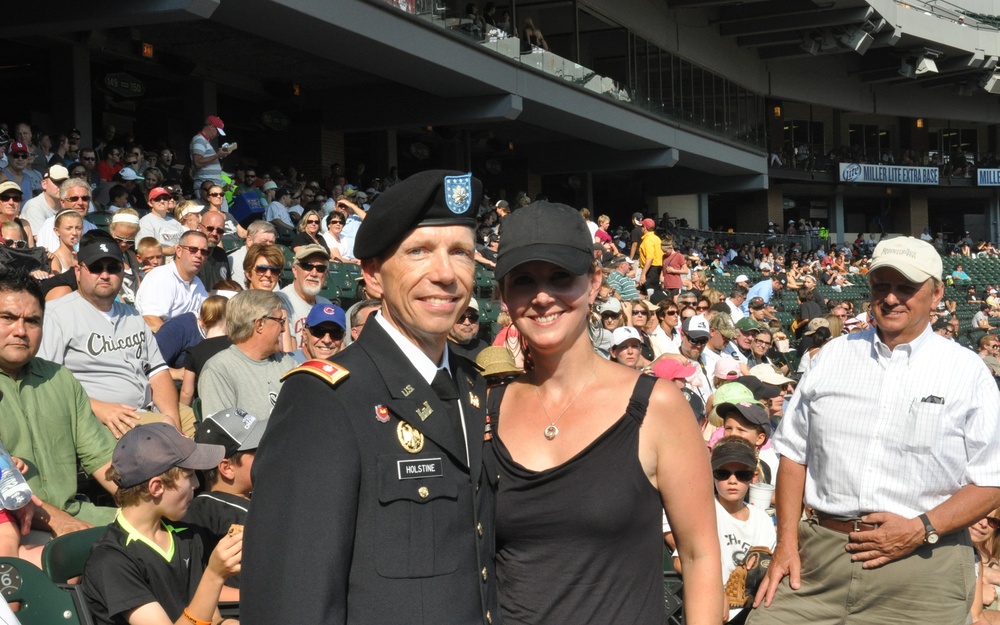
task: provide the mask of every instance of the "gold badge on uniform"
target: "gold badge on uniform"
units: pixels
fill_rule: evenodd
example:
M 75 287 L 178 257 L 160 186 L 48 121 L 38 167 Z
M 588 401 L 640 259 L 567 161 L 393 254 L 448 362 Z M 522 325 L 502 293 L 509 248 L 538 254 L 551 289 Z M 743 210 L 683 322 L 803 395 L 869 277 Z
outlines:
M 401 391 L 404 397 L 407 397 L 414 392 L 414 387 L 413 389 L 412 385 L 406 385 Z
M 402 447 L 409 453 L 418 453 L 424 448 L 424 435 L 409 424 L 404 421 L 400 421 L 397 427 L 397 438 Z
M 480 401 L 477 395 L 471 392 L 469 394 L 469 401 L 472 406 L 476 408 L 480 408 Z

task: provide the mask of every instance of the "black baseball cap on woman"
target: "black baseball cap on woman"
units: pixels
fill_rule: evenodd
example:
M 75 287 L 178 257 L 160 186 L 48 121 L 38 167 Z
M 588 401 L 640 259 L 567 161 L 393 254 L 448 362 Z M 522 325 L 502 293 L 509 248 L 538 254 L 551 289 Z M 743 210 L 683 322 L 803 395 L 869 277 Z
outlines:
M 585 275 L 594 261 L 593 240 L 586 222 L 580 213 L 567 205 L 539 201 L 512 212 L 504 221 L 494 278 L 499 280 L 516 267 L 529 261 L 544 261 L 552 263 L 576 275 Z

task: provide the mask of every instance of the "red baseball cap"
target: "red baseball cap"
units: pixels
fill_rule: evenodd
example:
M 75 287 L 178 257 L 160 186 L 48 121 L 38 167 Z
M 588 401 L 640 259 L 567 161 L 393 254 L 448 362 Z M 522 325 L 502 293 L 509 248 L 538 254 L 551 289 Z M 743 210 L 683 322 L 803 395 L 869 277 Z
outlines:
M 10 149 L 7 151 L 11 154 L 22 153 L 29 153 L 30 155 L 30 150 L 27 145 L 19 141 L 15 141 L 10 144 Z
M 158 187 L 151 189 L 146 200 L 150 202 L 157 198 L 165 195 L 168 196 L 172 196 L 169 190 L 163 187 Z
M 224 123 L 222 119 L 217 116 L 208 116 L 206 119 L 206 125 L 210 125 L 216 128 L 220 136 L 226 136 L 224 129 Z
M 651 218 L 647 218 L 642 221 L 642 225 L 646 228 L 651 230 L 655 228 L 655 223 Z

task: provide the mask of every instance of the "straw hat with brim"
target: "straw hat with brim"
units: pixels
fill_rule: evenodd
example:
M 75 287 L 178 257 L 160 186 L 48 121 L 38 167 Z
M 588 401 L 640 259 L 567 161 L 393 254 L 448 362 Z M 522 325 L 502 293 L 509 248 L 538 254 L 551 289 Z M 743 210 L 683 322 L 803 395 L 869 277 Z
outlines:
M 492 346 L 484 348 L 476 358 L 476 363 L 482 370 L 481 372 L 484 377 L 497 376 L 519 375 L 523 373 L 523 370 L 517 367 L 514 361 L 512 354 L 503 346 Z
M 820 317 L 814 318 L 808 323 L 807 330 L 802 335 L 813 335 L 821 327 L 830 328 L 829 322 L 827 319 Z

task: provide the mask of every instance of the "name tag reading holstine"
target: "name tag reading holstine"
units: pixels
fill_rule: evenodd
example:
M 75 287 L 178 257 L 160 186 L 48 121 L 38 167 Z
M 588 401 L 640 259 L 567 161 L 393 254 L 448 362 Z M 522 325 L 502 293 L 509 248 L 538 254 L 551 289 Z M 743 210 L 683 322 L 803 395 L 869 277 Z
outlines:
M 440 458 L 423 458 L 425 459 L 401 460 L 397 461 L 399 480 L 435 477 L 443 477 L 443 466 Z

